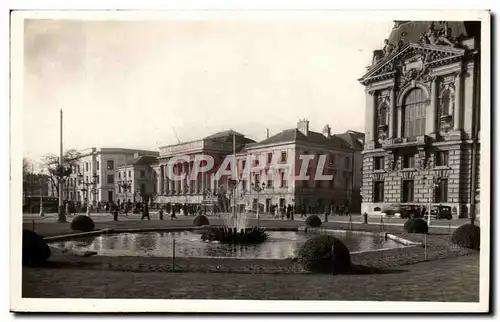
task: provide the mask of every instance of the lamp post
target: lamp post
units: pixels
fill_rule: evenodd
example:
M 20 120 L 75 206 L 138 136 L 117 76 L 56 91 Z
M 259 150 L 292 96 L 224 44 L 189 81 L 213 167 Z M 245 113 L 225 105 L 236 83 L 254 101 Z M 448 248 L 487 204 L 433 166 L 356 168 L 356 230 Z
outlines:
M 81 181 L 82 188 L 80 190 L 85 194 L 86 192 L 86 215 L 90 217 L 90 193 L 94 192 L 96 190 L 97 182 L 97 178 L 98 176 L 95 172 L 92 176 L 93 180 L 89 182 L 88 180 L 83 181 L 83 174 L 79 173 L 78 176 Z
M 123 190 L 124 196 L 124 207 L 126 207 L 128 206 L 127 195 L 128 191 L 131 187 L 131 181 L 124 180 L 120 185 L 120 186 Z M 135 202 L 135 194 L 134 196 L 134 204 Z M 135 208 L 135 205 L 134 206 Z M 125 211 L 125 208 L 124 209 Z
M 428 207 L 429 207 L 428 212 L 428 218 L 427 222 L 429 227 L 431 224 L 431 209 L 432 205 L 431 204 L 433 200 L 435 188 L 439 186 L 444 177 L 446 177 L 447 172 L 448 168 L 444 168 L 446 169 L 432 170 L 434 173 L 433 177 L 429 174 L 430 175 L 422 177 L 424 181 L 428 179 L 428 181 L 427 186 L 429 190 Z
M 256 180 L 256 182 L 251 184 L 251 186 L 257 193 L 257 209 L 256 213 L 257 223 L 257 227 L 259 227 L 260 215 L 259 216 L 260 204 L 259 202 L 260 192 L 264 190 L 266 186 L 265 182 L 263 182 L 260 184 L 259 180 Z
M 42 194 L 43 193 L 42 186 L 42 181 L 43 181 L 41 176 L 39 176 L 40 190 L 40 211 L 39 213 L 40 217 L 44 217 L 43 205 L 43 201 Z

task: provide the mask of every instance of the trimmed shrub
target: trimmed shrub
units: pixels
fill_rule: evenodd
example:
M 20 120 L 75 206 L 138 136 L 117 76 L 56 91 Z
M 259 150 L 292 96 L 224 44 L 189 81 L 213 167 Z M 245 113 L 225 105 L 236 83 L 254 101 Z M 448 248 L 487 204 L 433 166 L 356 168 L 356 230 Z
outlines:
M 414 218 L 407 220 L 404 225 L 404 231 L 410 233 L 414 233 L 427 234 L 428 232 L 428 227 L 427 223 L 423 219 L 417 218 Z
M 210 225 L 209 219 L 205 216 L 203 215 L 199 215 L 194 218 L 193 223 L 196 226 L 201 226 Z
M 306 220 L 305 222 L 307 226 L 312 227 L 320 227 L 322 223 L 321 219 L 316 215 L 310 215 Z
M 50 257 L 51 253 L 50 249 L 46 242 L 39 235 L 32 231 L 24 229 L 22 233 L 22 265 L 38 265 L 44 263 Z
M 343 273 L 348 272 L 351 268 L 351 261 L 349 251 L 342 241 L 330 235 L 321 235 L 310 238 L 297 250 L 297 261 L 306 269 L 312 272 L 319 273 Z M 333 254 L 332 251 L 332 245 L 333 247 Z
M 480 229 L 478 226 L 471 224 L 463 224 L 456 229 L 453 233 L 451 238 L 451 242 L 459 246 L 473 249 L 478 250 L 480 249 Z
M 94 230 L 95 226 L 93 220 L 89 217 L 85 215 L 79 215 L 74 218 L 71 223 L 70 226 L 71 229 L 77 231 L 88 232 Z

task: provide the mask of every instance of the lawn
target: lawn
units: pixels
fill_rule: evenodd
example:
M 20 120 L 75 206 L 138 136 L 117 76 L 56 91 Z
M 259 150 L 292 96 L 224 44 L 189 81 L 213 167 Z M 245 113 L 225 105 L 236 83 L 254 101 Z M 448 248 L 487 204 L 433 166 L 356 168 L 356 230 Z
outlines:
M 401 266 L 380 274 L 324 275 L 300 274 L 256 274 L 143 272 L 129 272 L 108 270 L 40 268 L 23 268 L 23 297 L 78 298 L 131 298 L 154 299 L 242 299 L 265 300 L 361 300 L 384 301 L 450 301 L 479 302 L 479 254 Z

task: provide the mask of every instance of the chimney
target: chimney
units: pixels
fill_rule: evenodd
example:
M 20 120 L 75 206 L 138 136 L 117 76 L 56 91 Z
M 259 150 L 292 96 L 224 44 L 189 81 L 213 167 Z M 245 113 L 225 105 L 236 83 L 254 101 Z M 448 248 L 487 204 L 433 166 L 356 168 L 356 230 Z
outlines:
M 328 124 L 324 126 L 326 127 L 324 127 L 322 132 L 325 137 L 330 138 L 331 136 L 331 129 L 329 125 Z
M 266 131 L 266 137 L 268 140 L 269 136 L 269 128 L 267 128 Z
M 297 130 L 298 130 L 307 137 L 309 130 L 309 121 L 305 119 L 301 119 L 303 120 L 299 120 L 299 122 L 297 124 Z

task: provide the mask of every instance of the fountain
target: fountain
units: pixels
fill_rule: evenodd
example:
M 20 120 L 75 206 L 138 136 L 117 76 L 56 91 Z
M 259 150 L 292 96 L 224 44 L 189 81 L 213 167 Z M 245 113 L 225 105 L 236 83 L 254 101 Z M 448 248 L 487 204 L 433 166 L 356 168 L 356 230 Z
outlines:
M 247 217 L 245 213 L 234 213 L 224 217 L 225 225 L 221 226 L 209 226 L 202 234 L 201 239 L 205 241 L 217 241 L 221 243 L 240 244 L 254 244 L 261 243 L 267 240 L 269 236 L 263 228 L 255 227 L 247 227 Z

